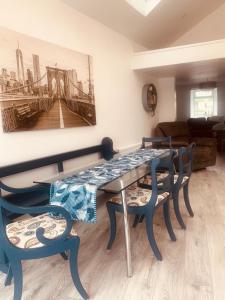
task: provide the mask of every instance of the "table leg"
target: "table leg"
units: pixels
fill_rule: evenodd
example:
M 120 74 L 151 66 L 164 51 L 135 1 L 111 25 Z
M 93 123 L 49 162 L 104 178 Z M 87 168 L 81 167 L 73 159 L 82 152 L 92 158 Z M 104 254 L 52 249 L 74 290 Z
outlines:
M 127 275 L 128 277 L 132 277 L 133 274 L 132 269 L 131 249 L 130 236 L 130 229 L 128 220 L 127 207 L 125 196 L 125 190 L 122 190 L 121 193 L 122 198 L 122 202 L 124 213 L 123 212 L 124 221 L 125 239 L 126 247 L 127 265 Z

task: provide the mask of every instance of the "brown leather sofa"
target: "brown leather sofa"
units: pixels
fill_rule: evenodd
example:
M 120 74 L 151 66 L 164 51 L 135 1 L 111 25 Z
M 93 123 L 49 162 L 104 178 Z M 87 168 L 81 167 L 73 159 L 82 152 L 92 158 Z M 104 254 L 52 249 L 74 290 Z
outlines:
M 196 144 L 193 154 L 193 170 L 197 170 L 200 169 L 215 165 L 216 161 L 216 152 L 217 154 L 216 145 L 216 139 L 209 136 L 209 130 L 206 131 L 207 133 L 206 137 L 202 136 L 198 136 L 192 135 L 193 130 L 190 127 L 190 122 L 174 121 L 176 122 L 167 122 L 159 123 L 156 128 L 156 136 L 171 136 L 172 140 L 172 147 L 178 148 L 182 146 L 186 146 L 193 142 Z

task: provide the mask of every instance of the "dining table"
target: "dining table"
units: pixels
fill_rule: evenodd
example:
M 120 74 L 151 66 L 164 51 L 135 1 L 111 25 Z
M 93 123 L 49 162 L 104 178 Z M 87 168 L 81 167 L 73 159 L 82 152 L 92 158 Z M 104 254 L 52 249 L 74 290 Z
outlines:
M 105 161 L 101 160 L 83 168 L 75 168 L 55 174 L 47 178 L 38 178 L 33 182 L 36 183 L 50 186 L 50 204 L 64 206 L 68 201 L 69 205 L 63 207 L 70 212 L 73 219 L 79 221 L 79 216 L 85 214 L 77 214 L 78 209 L 72 210 L 71 202 L 75 201 L 74 195 L 77 195 L 77 187 L 85 187 L 85 192 L 88 188 L 87 187 L 88 184 L 91 188 L 95 187 L 94 192 L 94 197 L 87 197 L 91 204 L 96 210 L 96 205 L 93 206 L 93 198 L 95 204 L 97 190 L 112 194 L 121 194 L 123 209 L 123 218 L 125 238 L 127 272 L 127 276 L 131 277 L 133 274 L 131 250 L 130 229 L 127 209 L 126 196 L 125 192 L 128 187 L 142 179 L 151 172 L 150 167 L 150 163 L 153 159 L 165 157 L 170 154 L 170 149 L 158 149 L 147 148 L 143 149 L 139 149 L 125 154 L 117 154 L 114 158 L 109 161 Z M 79 201 L 74 207 L 81 207 L 82 202 L 86 195 L 80 194 Z M 97 222 L 94 215 L 93 219 L 88 221 L 90 223 Z M 57 195 L 60 195 L 59 199 L 57 199 Z M 88 206 L 84 206 L 90 210 Z

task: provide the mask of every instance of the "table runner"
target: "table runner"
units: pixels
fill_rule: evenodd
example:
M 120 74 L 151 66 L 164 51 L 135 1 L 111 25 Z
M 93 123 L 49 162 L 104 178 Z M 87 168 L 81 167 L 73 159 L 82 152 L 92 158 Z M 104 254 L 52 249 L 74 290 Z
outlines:
M 78 172 L 71 176 L 70 177 L 58 180 L 51 184 L 50 195 L 50 203 L 56 205 L 62 206 L 70 213 L 73 220 L 80 221 L 84 221 L 88 223 L 96 223 L 96 194 L 99 187 L 116 179 L 133 169 L 155 158 L 168 153 L 169 149 L 140 149 L 133 152 L 100 164 L 86 170 Z

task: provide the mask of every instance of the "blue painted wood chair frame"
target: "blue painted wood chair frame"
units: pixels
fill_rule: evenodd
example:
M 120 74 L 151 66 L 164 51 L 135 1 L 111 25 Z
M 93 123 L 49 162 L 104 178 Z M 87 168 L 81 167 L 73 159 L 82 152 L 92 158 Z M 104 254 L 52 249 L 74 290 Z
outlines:
M 163 210 L 164 218 L 167 230 L 172 241 L 177 241 L 171 224 L 169 207 L 171 194 L 171 184 L 174 179 L 173 174 L 173 166 L 170 162 L 173 155 L 173 151 L 171 151 L 170 155 L 163 159 L 154 159 L 150 165 L 151 169 L 152 181 L 152 193 L 150 201 L 145 205 L 136 207 L 128 206 L 127 210 L 129 214 L 132 214 L 138 216 L 144 216 L 146 221 L 146 230 L 149 242 L 154 254 L 158 260 L 162 260 L 162 256 L 157 245 L 154 235 L 153 228 L 153 218 L 156 210 L 163 204 Z M 116 212 L 123 213 L 123 209 L 122 205 L 108 201 L 106 205 L 108 211 L 110 222 L 110 236 L 107 248 L 111 249 L 113 243 L 116 237 Z M 165 167 L 167 165 L 169 171 L 168 176 L 164 179 L 163 186 L 160 193 L 167 192 L 170 195 L 156 205 L 158 193 L 158 186 L 156 172 L 157 169 L 160 165 L 160 161 L 163 162 Z M 146 188 L 144 184 L 142 188 Z
M 163 148 L 170 148 L 171 150 L 172 146 L 172 143 L 171 136 L 166 136 L 168 137 L 143 137 L 142 139 L 142 143 L 141 148 L 146 148 L 146 143 L 152 143 L 153 149 L 156 145 L 158 147 L 159 145 L 159 148 L 163 146 Z
M 54 206 L 24 207 L 16 206 L 6 201 L 4 198 L 0 197 L 0 229 L 1 233 L 0 237 L 1 247 L 7 260 L 9 266 L 6 284 L 10 284 L 13 277 L 14 279 L 14 300 L 21 300 L 23 283 L 22 266 L 21 262 L 24 260 L 43 258 L 68 251 L 70 252 L 69 258 L 71 275 L 74 284 L 83 299 L 88 299 L 88 296 L 81 283 L 78 272 L 77 259 L 80 241 L 79 236 L 71 236 L 70 234 L 73 224 L 70 214 L 62 207 Z M 49 213 L 58 214 L 65 219 L 66 223 L 65 231 L 59 236 L 53 239 L 49 239 L 44 236 L 44 228 L 39 227 L 36 231 L 36 236 L 39 242 L 43 244 L 44 246 L 38 248 L 28 249 L 19 248 L 13 245 L 8 239 L 6 231 L 6 225 L 4 217 L 5 210 L 22 215 L 27 214 L 37 214 Z
M 2 190 L 9 193 L 16 194 L 30 193 L 35 192 L 39 192 L 39 191 L 47 188 L 48 187 L 43 187 L 38 185 L 30 187 L 18 188 L 11 187 L 5 184 L 1 181 L 0 182 L 0 195 L 1 197 Z M 9 269 L 9 265 L 8 260 L 1 246 L 0 247 L 0 271 L 7 274 Z M 10 220 L 4 213 L 4 218 L 5 224 L 7 224 L 11 221 Z M 6 279 L 6 283 L 7 285 L 7 281 Z
M 173 190 L 173 199 L 175 214 L 178 221 L 182 229 L 186 229 L 186 226 L 181 215 L 179 204 L 179 192 L 182 188 L 183 190 L 184 201 L 189 214 L 193 218 L 194 214 L 190 204 L 189 195 L 189 184 L 192 172 L 193 156 L 193 149 L 195 146 L 194 142 L 187 147 L 183 147 L 179 148 L 178 153 L 178 157 L 179 161 L 178 163 L 179 167 L 178 178 L 174 185 Z M 185 176 L 189 177 L 188 178 L 188 179 L 184 181 Z
M 160 146 L 161 142 L 164 148 L 168 146 L 169 149 L 172 149 L 172 141 L 171 136 L 165 136 L 167 137 L 161 136 L 163 137 L 144 137 L 142 138 L 142 142 L 141 149 L 146 148 L 146 143 L 152 143 L 153 148 L 156 145 Z M 142 223 L 144 219 L 144 215 L 142 216 L 140 216 L 136 215 L 134 219 L 133 226 L 134 227 L 135 227 L 139 224 L 137 223 Z M 165 165 L 162 161 L 159 167 L 158 166 L 158 171 L 161 172 L 163 172 L 168 169 L 168 167 L 167 162 Z M 175 150 L 173 150 L 172 160 L 174 161 L 176 154 Z M 145 188 L 150 189 L 148 188 L 152 189 L 152 186 L 150 185 L 145 185 Z M 143 184 L 138 181 L 139 186 L 142 185 L 143 187 Z M 174 164 L 173 166 L 173 172 L 175 169 Z M 165 166 L 164 168 L 163 163 Z

